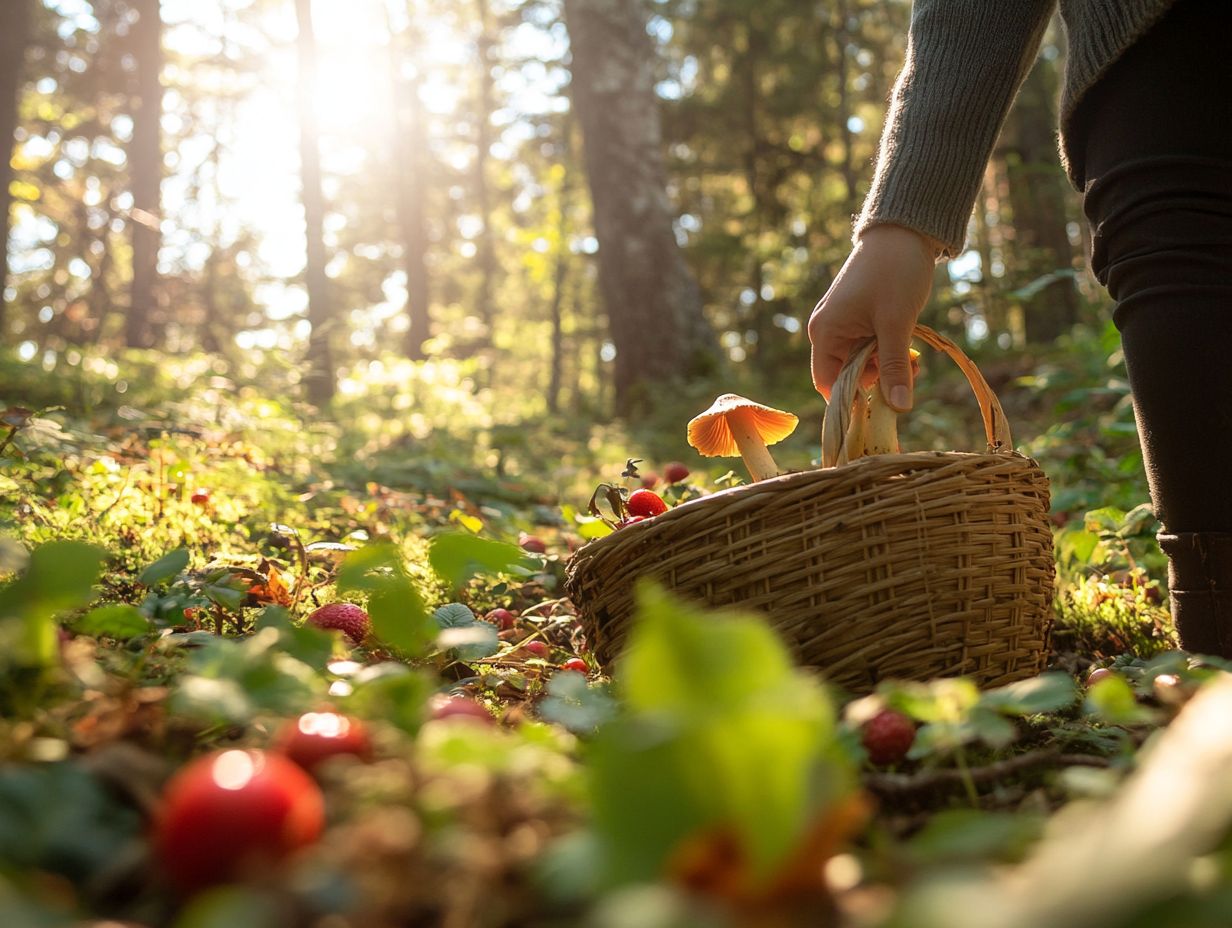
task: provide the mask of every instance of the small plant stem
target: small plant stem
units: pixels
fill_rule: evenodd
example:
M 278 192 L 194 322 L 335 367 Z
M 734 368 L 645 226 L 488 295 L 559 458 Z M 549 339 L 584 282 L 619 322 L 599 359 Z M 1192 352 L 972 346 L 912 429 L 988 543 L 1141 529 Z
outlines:
M 956 757 L 958 767 L 966 794 L 973 808 L 978 808 L 980 804 L 978 792 L 970 771 L 965 754 L 965 748 L 960 745 L 957 752 Z

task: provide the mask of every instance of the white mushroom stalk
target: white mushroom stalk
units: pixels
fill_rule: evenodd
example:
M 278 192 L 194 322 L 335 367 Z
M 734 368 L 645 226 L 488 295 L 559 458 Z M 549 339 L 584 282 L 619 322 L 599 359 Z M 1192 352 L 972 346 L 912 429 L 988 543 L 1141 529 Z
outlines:
M 885 400 L 879 382 L 873 385 L 867 404 L 867 423 L 864 435 L 863 451 L 864 455 L 900 453 L 901 449 L 897 431 L 897 422 L 898 414 Z M 913 380 L 919 371 L 919 352 L 912 349 L 910 354 L 911 374 Z
M 728 414 L 727 422 L 744 464 L 754 483 L 777 475 L 779 470 L 760 433 L 755 413 L 748 409 L 740 409 Z

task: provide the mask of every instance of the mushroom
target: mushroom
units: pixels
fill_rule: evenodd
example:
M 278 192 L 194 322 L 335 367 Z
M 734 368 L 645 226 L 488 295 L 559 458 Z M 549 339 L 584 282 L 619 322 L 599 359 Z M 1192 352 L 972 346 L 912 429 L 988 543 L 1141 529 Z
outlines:
M 897 413 L 884 399 L 879 383 L 875 383 L 869 395 L 867 407 L 867 425 L 864 431 L 863 454 L 868 455 L 897 453 L 901 451 L 897 433 Z M 913 380 L 919 373 L 919 352 L 911 348 L 910 355 L 911 373 Z
M 688 425 L 688 442 L 702 454 L 707 457 L 740 455 L 754 482 L 775 476 L 779 471 L 766 446 L 782 440 L 792 433 L 799 419 L 793 414 L 761 405 L 735 394 L 724 394 L 716 399 L 709 409 L 691 420 Z

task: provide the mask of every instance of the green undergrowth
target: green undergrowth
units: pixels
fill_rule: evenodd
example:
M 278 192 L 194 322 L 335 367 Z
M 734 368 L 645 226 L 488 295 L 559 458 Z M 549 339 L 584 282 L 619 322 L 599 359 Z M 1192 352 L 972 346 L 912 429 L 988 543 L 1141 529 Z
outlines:
M 1232 887 L 1226 837 L 1232 809 L 1214 776 L 1184 781 L 1195 801 L 1161 810 L 1139 795 L 1178 750 L 1217 767 L 1225 740 L 1200 738 L 1180 723 L 1194 710 L 1232 718 L 1222 662 L 1175 652 L 1152 516 L 1137 478 L 1112 483 L 1130 443 L 1120 398 L 1084 402 L 1064 369 L 1000 358 L 1023 447 L 1043 462 L 1053 484 L 1059 582 L 1049 672 L 984 692 L 968 680 L 888 681 L 859 699 L 833 690 L 816 671 L 799 667 L 759 618 L 705 614 L 652 587 L 641 588 L 632 645 L 614 674 L 596 664 L 562 583 L 570 552 L 599 526 L 584 511 L 598 482 L 633 488 L 628 458 L 646 472 L 684 461 L 691 495 L 726 486 L 730 462 L 700 460 L 683 442 L 684 422 L 720 388 L 697 383 L 641 418 L 605 422 L 581 411 L 549 418 L 533 399 L 504 398 L 467 364 L 389 364 L 353 373 L 328 419 L 291 401 L 294 370 L 134 356 L 121 364 L 84 356 L 44 365 L 0 361 L 0 925 L 61 926 L 110 920 L 153 928 L 428 925 L 559 926 L 962 925 L 969 911 L 1003 911 L 1007 924 L 1089 925 L 1203 924 Z M 172 889 L 150 838 L 167 778 L 196 758 L 231 749 L 274 750 L 286 724 L 330 706 L 372 729 L 372 757 L 332 759 L 317 775 L 328 817 L 317 842 L 278 866 L 239 864 L 228 881 L 188 895 Z M 1117 903 L 1093 915 L 1087 888 L 1056 880 L 1019 892 L 1036 867 L 1060 867 L 1068 834 L 1088 832 L 1107 822 L 1117 837 Z M 972 432 L 959 402 L 922 403 L 903 433 L 929 446 Z M 314 609 L 339 600 L 365 606 L 373 633 L 359 645 L 305 623 Z M 821 405 L 804 391 L 783 401 L 807 422 L 779 458 L 787 467 L 809 467 Z M 864 733 L 887 710 L 905 718 L 913 739 L 893 761 L 877 761 Z M 487 724 L 438 716 L 442 701 L 464 697 L 482 708 Z M 1160 845 L 1147 845 L 1132 825 L 1148 806 Z M 1101 342 L 1079 332 L 1065 349 L 1088 358 Z M 961 383 L 937 372 L 937 396 L 959 396 Z M 1151 871 L 1164 845 L 1177 867 Z M 1090 668 L 1112 672 L 1088 687 Z

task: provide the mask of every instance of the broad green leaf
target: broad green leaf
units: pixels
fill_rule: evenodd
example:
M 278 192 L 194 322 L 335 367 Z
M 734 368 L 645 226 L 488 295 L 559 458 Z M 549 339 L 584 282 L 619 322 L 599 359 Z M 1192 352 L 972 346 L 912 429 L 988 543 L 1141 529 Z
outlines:
M 316 668 L 324 666 L 333 653 L 334 635 L 330 632 L 307 623 L 298 625 L 291 621 L 289 612 L 283 607 L 272 605 L 266 607 L 257 619 L 254 630 L 259 631 L 266 627 L 278 629 L 282 646 L 286 653 L 312 667 Z
M 456 658 L 461 661 L 477 660 L 498 653 L 500 649 L 500 642 L 496 628 L 488 623 L 477 622 L 472 625 L 444 628 L 437 637 L 437 646 L 443 650 L 452 651 Z
M 664 862 L 683 840 L 723 828 L 736 836 L 755 880 L 766 878 L 792 849 L 824 803 L 834 798 L 848 773 L 834 749 L 834 710 L 814 680 L 796 672 L 782 643 L 759 617 L 708 615 L 673 599 L 655 586 L 638 588 L 638 608 L 628 647 L 616 672 L 628 714 L 597 732 L 589 765 L 596 822 L 606 850 L 611 877 L 617 881 L 658 878 Z
M 1021 812 L 1011 813 L 987 812 L 970 809 L 941 810 L 934 815 L 920 831 L 910 839 L 909 848 L 923 862 L 934 863 L 960 861 L 984 862 L 991 858 L 1007 861 L 1019 857 L 1040 834 L 1044 822 L 1040 816 Z
M 586 540 L 594 540 L 612 534 L 613 530 L 611 526 L 606 523 L 602 520 L 597 518 L 585 518 L 579 517 L 578 522 L 578 532 L 581 537 Z
M 474 625 L 477 620 L 471 609 L 462 603 L 448 603 L 437 608 L 433 613 L 433 617 L 439 627 L 443 629 L 448 628 L 460 628 Z
M 128 639 L 148 633 L 151 629 L 151 624 L 148 618 L 133 606 L 124 604 L 109 604 L 91 610 L 75 623 L 75 627 L 79 632 L 96 637 L 106 637 L 118 639 Z
M 353 688 L 345 703 L 347 709 L 365 717 L 382 719 L 410 733 L 417 731 L 424 720 L 426 700 L 435 687 L 435 682 L 421 672 L 413 670 L 402 662 L 386 661 L 365 668 L 348 679 Z
M 496 575 L 529 571 L 534 565 L 521 548 L 512 544 L 459 533 L 441 534 L 433 538 L 429 554 L 429 561 L 434 571 L 444 580 L 455 587 L 460 587 L 477 574 Z
M 592 732 L 615 716 L 617 705 L 603 685 L 589 683 L 583 674 L 576 673 L 558 673 L 552 677 L 547 686 L 547 697 L 538 704 L 538 714 L 545 720 L 559 724 L 576 733 L 583 734 Z
M 138 811 L 116 797 L 75 763 L 63 762 L 37 766 L 7 766 L 0 770 L 0 872 L 40 870 L 61 875 L 81 886 L 108 867 L 141 832 L 142 822 Z
M 53 665 L 58 658 L 57 633 L 54 618 L 59 613 L 85 605 L 93 595 L 93 586 L 106 556 L 102 549 L 80 542 L 61 541 L 47 543 L 34 550 L 24 573 L 0 590 L 0 648 L 17 666 L 46 667 Z
M 247 887 L 225 886 L 209 890 L 193 898 L 174 923 L 174 928 L 234 928 L 239 925 L 245 928 L 278 928 L 285 923 L 278 900 L 271 894 Z
M 1076 701 L 1078 692 L 1074 679 L 1066 672 L 1050 672 L 994 689 L 983 693 L 980 699 L 980 705 L 1005 714 L 1022 716 L 1057 711 L 1068 707 Z
M 188 565 L 190 556 L 188 548 L 179 548 L 170 552 L 146 567 L 138 576 L 138 582 L 146 586 L 152 586 L 174 578 L 180 574 Z
M 405 580 L 397 585 L 371 593 L 367 605 L 374 633 L 379 640 L 411 656 L 421 654 L 436 637 L 438 629 L 426 612 L 421 597 L 409 581 Z
M 1114 725 L 1125 725 L 1148 724 L 1157 720 L 1160 714 L 1138 703 L 1132 687 L 1124 678 L 1117 674 L 1101 679 L 1088 689 L 1085 701 L 1085 709 L 1106 723 Z

